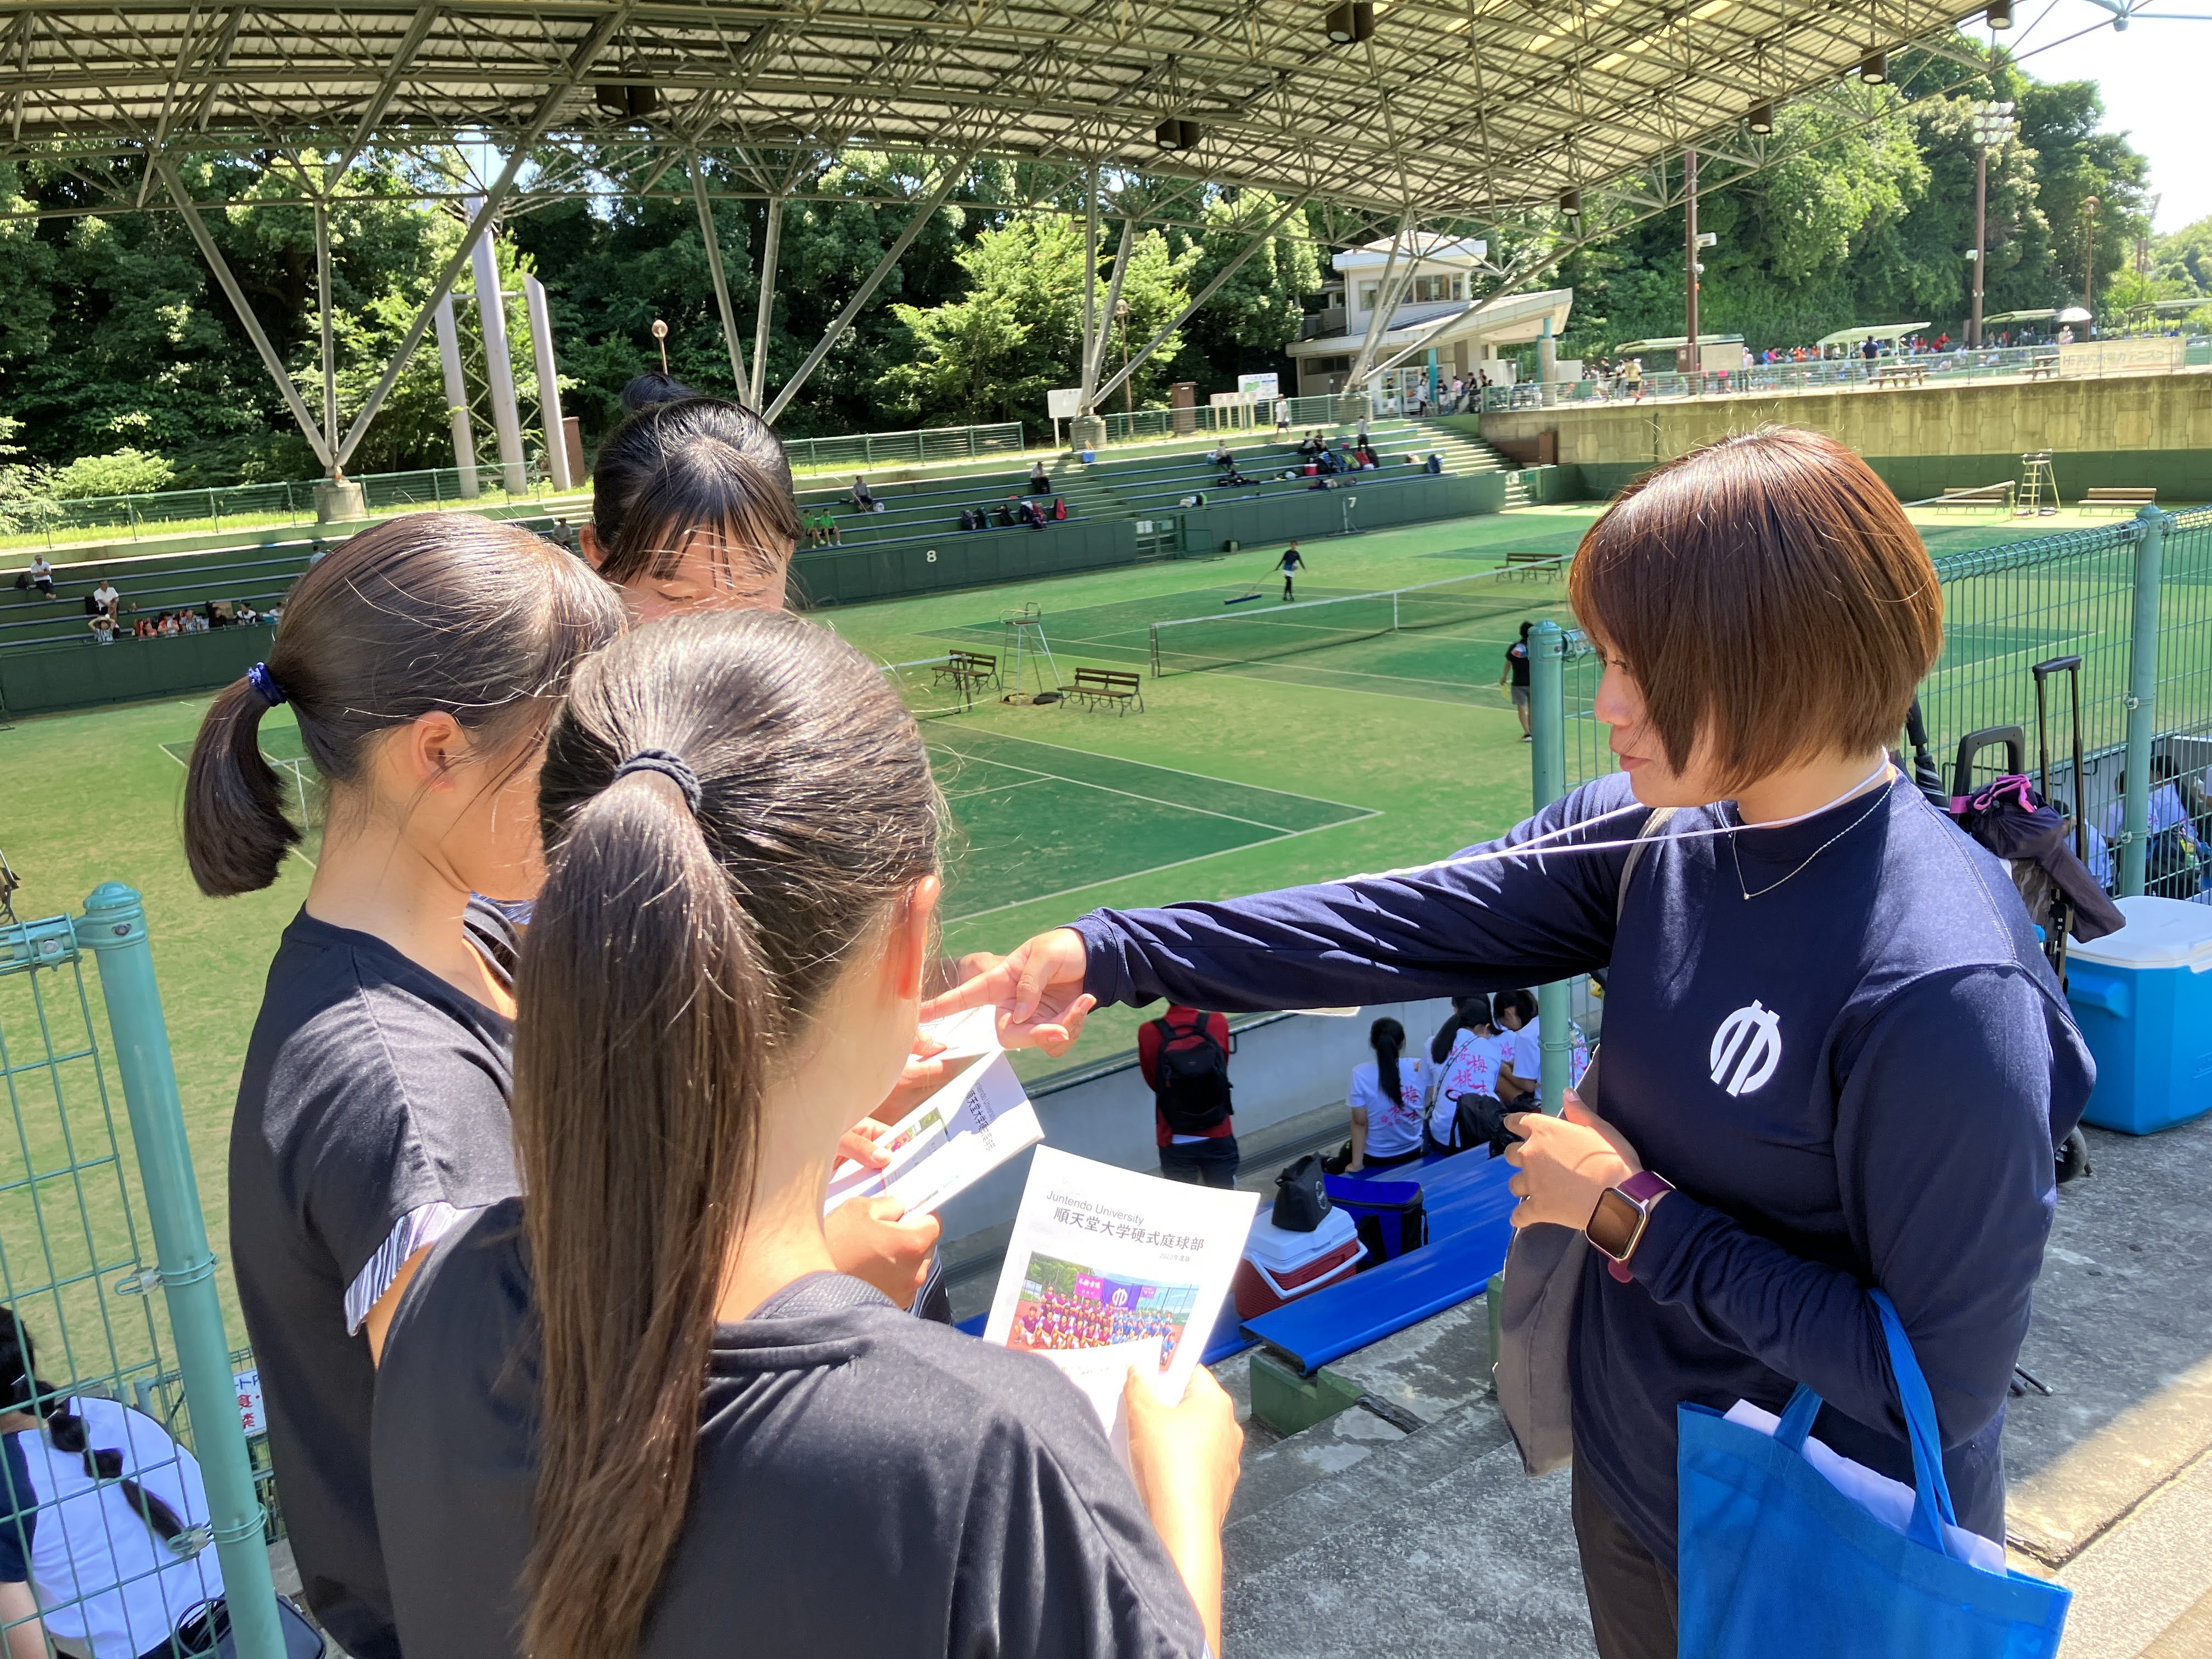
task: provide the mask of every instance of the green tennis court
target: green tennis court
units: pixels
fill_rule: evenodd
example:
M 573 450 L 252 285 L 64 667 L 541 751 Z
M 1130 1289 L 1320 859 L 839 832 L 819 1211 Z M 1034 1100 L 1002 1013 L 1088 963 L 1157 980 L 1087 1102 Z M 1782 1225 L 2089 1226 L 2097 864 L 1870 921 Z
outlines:
M 933 765 L 957 826 L 945 912 L 949 921 L 964 921 L 1245 848 L 1376 816 L 1371 809 L 1101 754 L 1048 741 L 937 725 L 928 733 Z

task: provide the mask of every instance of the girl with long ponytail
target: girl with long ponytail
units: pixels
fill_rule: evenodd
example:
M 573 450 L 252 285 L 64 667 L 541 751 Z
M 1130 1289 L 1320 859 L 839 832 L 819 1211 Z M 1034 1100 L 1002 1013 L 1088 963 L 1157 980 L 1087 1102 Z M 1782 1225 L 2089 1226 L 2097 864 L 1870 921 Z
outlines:
M 391 1311 L 422 1254 L 461 1213 L 519 1191 L 507 1113 L 517 930 L 492 901 L 528 898 L 541 873 L 534 778 L 547 720 L 578 661 L 614 637 L 623 622 L 619 599 L 580 562 L 520 528 L 462 514 L 420 514 L 390 520 L 340 544 L 312 566 L 290 593 L 271 656 L 214 700 L 190 761 L 184 817 L 185 854 L 202 890 L 220 896 L 270 886 L 302 836 L 261 746 L 264 720 L 285 707 L 328 793 L 326 822 L 301 911 L 283 933 L 245 1059 L 228 1157 L 231 1259 L 263 1382 L 291 1540 L 310 1607 L 353 1659 L 398 1659 L 368 1480 L 368 1439 L 376 1357 Z
M 1235 1477 L 1238 1431 L 1210 1377 L 1174 1409 L 1131 1389 L 1133 1486 L 1081 1397 L 1036 1360 L 902 1315 L 878 1291 L 836 1272 L 820 1218 L 830 1151 L 898 1078 L 932 963 L 939 806 L 915 726 L 881 675 L 831 634 L 785 614 L 689 617 L 631 633 L 585 666 L 550 736 L 539 791 L 550 870 L 522 956 L 514 1121 L 526 1198 L 500 1202 L 440 1243 L 394 1321 L 376 1395 L 375 1490 L 408 1659 L 660 1659 L 704 1654 L 1194 1656 L 1218 1643 L 1219 1527 Z
M 1427 1059 L 1420 1054 L 1405 1054 L 1406 1034 L 1400 1021 L 1386 1017 L 1373 1021 L 1369 1040 L 1376 1059 L 1356 1065 L 1346 1090 L 1351 1115 L 1352 1144 L 1344 1174 L 1391 1168 L 1419 1160 L 1424 1154 L 1422 1132 L 1429 1075 Z
M 98 1659 L 161 1652 L 196 1609 L 222 1598 L 224 1589 L 216 1553 L 205 1547 L 210 1507 L 195 1457 L 153 1419 L 108 1399 L 76 1396 L 38 1377 L 34 1342 L 16 1310 L 0 1306 L 0 1619 L 8 1622 L 7 1652 L 47 1651 L 40 1632 L 82 1645 Z M 177 1650 L 196 1651 L 186 1639 Z

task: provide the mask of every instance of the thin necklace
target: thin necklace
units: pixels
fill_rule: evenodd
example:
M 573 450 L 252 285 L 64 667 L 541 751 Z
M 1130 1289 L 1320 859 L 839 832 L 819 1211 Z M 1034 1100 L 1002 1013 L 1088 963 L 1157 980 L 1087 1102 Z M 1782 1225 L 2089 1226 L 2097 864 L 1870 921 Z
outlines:
M 1874 799 L 1866 811 L 1818 848 L 1802 862 L 1778 880 L 1754 892 L 1747 889 L 1742 872 L 1736 835 L 1729 837 L 1731 854 L 1737 875 L 1740 891 L 1747 902 L 1772 892 L 1800 873 L 1824 852 L 1869 818 L 1883 803 L 1894 782 L 1893 778 L 1876 792 Z M 1738 829 L 1767 827 L 1761 825 L 1741 825 Z M 1888 770 L 1889 763 L 1885 757 L 1883 770 Z

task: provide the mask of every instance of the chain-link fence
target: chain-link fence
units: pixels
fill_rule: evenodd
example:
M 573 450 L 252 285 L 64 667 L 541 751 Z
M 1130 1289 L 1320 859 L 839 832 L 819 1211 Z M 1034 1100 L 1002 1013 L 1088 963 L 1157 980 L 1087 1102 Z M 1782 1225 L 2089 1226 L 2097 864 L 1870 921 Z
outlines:
M 2147 513 L 2107 527 L 2041 537 L 1943 556 L 1935 562 L 1945 599 L 1944 651 L 1919 692 L 1931 750 L 1948 788 L 1962 794 L 2007 770 L 2048 771 L 2049 793 L 2087 820 L 2094 864 L 2118 890 L 2204 898 L 2212 865 L 2212 507 L 2176 514 Z M 1561 695 L 1564 787 L 1571 787 L 1616 769 L 1607 729 L 1594 714 L 1601 665 L 1584 636 L 1571 632 L 1565 638 Z M 2078 683 L 2082 751 L 2081 775 L 2074 775 L 2072 696 Z
M 94 893 L 82 916 L 0 921 L 0 1065 L 15 1144 L 0 1184 L 0 1407 L 13 1419 L 0 1477 L 0 1554 L 15 1558 L 3 1578 L 20 1589 L 0 1611 L 10 1653 L 33 1621 L 73 1651 L 137 1655 L 197 1651 L 177 1635 L 210 1601 L 224 1600 L 239 1656 L 281 1659 L 282 1645 L 239 1386 L 228 1349 L 138 895 L 112 884 Z M 96 1007 L 83 973 L 88 957 L 97 963 L 101 996 Z

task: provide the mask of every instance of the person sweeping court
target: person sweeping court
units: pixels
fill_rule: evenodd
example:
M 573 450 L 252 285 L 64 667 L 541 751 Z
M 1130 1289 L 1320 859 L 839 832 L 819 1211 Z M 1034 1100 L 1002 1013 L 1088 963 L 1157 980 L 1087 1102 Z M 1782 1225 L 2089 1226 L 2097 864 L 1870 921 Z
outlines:
M 1276 567 L 1283 577 L 1282 601 L 1288 602 L 1294 599 L 1294 577 L 1307 568 L 1295 541 L 1290 543 L 1279 559 Z
M 1571 603 L 1606 666 L 1595 707 L 1622 769 L 1582 787 L 1498 839 L 1425 867 L 1232 900 L 1093 915 L 1032 939 L 927 1011 L 997 1003 L 1008 1038 L 1080 1004 L 1173 999 L 1229 1012 L 1411 1000 L 1607 973 L 1601 1102 L 1511 1116 L 1515 1224 L 1581 1229 L 1591 1244 L 1577 1284 L 1567 1370 L 1572 1420 L 1572 1513 L 1597 1648 L 1603 1659 L 1672 1656 L 1686 1559 L 1678 1554 L 1677 1406 L 1781 1411 L 1801 1383 L 1825 1401 L 1811 1433 L 1839 1455 L 1910 1486 L 1915 1468 L 1876 1289 L 1893 1304 L 1932 1391 L 1942 1470 L 1960 1527 L 2000 1544 L 2004 1535 L 2003 1412 L 2055 1205 L 2054 1149 L 2080 1118 L 2095 1070 L 2005 867 L 1899 778 L 1885 751 L 1942 644 L 1941 592 L 1926 551 L 1892 495 L 1861 459 L 1826 435 L 1782 428 L 1725 438 L 1656 469 L 1626 490 L 1587 534 L 1570 572 Z

